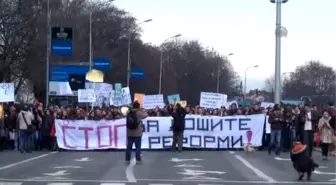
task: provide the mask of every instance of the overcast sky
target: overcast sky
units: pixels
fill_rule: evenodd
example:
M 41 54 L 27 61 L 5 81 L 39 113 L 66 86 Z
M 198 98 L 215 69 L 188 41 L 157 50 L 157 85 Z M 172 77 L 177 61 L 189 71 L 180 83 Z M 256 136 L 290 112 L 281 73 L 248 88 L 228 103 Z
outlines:
M 154 21 L 142 25 L 143 32 L 142 39 L 147 42 L 159 45 L 167 38 L 176 34 L 182 34 L 185 39 L 199 40 L 204 46 L 211 47 L 223 54 L 234 53 L 229 59 L 238 73 L 243 79 L 246 68 L 252 65 L 259 65 L 259 68 L 248 70 L 248 80 L 247 84 L 248 88 L 262 88 L 265 79 L 274 73 L 275 53 L 275 14 L 276 6 L 267 0 L 148 0 L 116 0 L 115 5 L 128 11 L 140 21 L 151 18 Z M 294 70 L 296 66 L 304 64 L 309 59 L 319 60 L 326 64 L 336 68 L 336 0 L 290 0 L 282 6 L 282 25 L 288 29 L 288 37 L 282 39 L 282 58 L 281 62 L 282 72 L 289 72 Z

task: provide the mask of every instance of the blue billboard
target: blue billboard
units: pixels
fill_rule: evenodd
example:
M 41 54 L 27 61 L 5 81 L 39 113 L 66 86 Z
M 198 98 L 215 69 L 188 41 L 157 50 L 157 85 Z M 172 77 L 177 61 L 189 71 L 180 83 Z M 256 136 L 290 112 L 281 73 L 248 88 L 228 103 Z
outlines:
M 86 75 L 86 74 L 89 70 L 89 66 L 84 66 L 66 65 L 54 65 L 50 67 L 50 81 L 66 82 L 69 81 L 70 75 Z
M 52 27 L 51 34 L 51 54 L 55 56 L 72 56 L 73 54 L 73 29 L 69 27 Z
M 93 61 L 93 68 L 101 71 L 108 71 L 112 68 L 111 65 L 111 60 L 108 58 L 94 58 Z
M 131 78 L 140 79 L 144 78 L 144 70 L 142 69 L 132 69 L 131 72 Z

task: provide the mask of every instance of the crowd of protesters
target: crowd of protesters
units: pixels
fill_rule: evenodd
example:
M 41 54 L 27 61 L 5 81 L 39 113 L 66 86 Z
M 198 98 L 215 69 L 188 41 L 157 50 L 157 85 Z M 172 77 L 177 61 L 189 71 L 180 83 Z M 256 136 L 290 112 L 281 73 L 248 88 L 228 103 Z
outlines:
M 311 150 L 314 140 L 313 134 L 320 130 L 319 135 L 323 152 L 323 157 L 326 158 L 328 151 L 328 146 L 334 139 L 336 123 L 335 118 L 336 109 L 332 103 L 327 110 L 319 110 L 314 106 L 305 105 L 295 106 L 284 106 L 282 107 L 278 106 L 263 108 L 258 102 L 252 106 L 247 107 L 239 106 L 232 104 L 229 108 L 213 109 L 207 109 L 197 106 L 186 106 L 185 109 L 186 114 L 191 114 L 211 116 L 247 115 L 264 113 L 270 116 L 269 122 L 271 125 L 271 134 L 265 134 L 263 145 L 268 147 L 270 154 L 274 145 L 276 155 L 282 150 L 289 150 L 292 146 L 293 140 L 298 140 L 309 145 Z M 7 149 L 17 150 L 23 153 L 35 150 L 57 150 L 57 143 L 55 137 L 55 131 L 54 120 L 58 119 L 81 120 L 85 119 L 90 120 L 102 120 L 100 119 L 113 120 L 124 117 L 119 107 L 108 107 L 89 109 L 78 107 L 66 107 L 54 105 L 50 105 L 46 107 L 41 103 L 38 103 L 32 107 L 26 106 L 19 108 L 14 105 L 5 109 L 5 114 L 0 120 L 0 151 Z M 150 110 L 145 110 L 149 116 L 169 116 L 173 115 L 175 110 L 174 105 L 168 104 L 163 109 L 157 108 Z M 328 123 L 326 127 L 324 123 Z M 309 121 L 309 126 L 306 125 Z M 30 127 L 30 122 L 33 127 Z

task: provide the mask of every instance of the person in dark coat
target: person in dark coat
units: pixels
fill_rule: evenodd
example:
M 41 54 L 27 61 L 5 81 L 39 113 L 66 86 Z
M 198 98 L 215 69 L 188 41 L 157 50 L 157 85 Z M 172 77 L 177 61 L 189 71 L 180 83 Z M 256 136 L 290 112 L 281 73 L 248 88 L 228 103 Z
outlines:
M 268 121 L 270 123 L 271 127 L 270 140 L 268 148 L 268 152 L 270 156 L 272 151 L 274 149 L 275 154 L 278 155 L 279 155 L 281 146 L 281 130 L 283 126 L 283 114 L 281 111 L 280 107 L 277 105 L 274 106 L 274 110 L 270 115 Z
M 176 151 L 176 143 L 177 145 L 178 151 L 181 152 L 183 147 L 183 135 L 185 127 L 185 120 L 186 112 L 184 108 L 178 103 L 177 102 L 175 109 L 176 110 L 172 113 L 173 121 L 172 127 L 173 135 L 172 151 Z
M 298 144 L 291 150 L 290 157 L 293 164 L 294 169 L 297 171 L 298 175 L 298 180 L 302 180 L 302 179 L 306 173 L 307 177 L 307 180 L 311 180 L 311 178 L 312 172 L 316 169 L 314 168 L 318 168 L 318 164 L 316 164 L 310 156 L 306 153 L 307 146 L 300 143 L 296 143 Z

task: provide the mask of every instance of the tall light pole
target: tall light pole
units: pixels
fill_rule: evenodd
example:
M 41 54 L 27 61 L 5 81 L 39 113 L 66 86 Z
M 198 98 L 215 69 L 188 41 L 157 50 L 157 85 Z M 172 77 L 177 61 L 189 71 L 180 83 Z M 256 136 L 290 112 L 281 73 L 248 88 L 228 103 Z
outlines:
M 132 29 L 129 29 L 128 36 L 128 58 L 127 62 L 128 60 L 127 67 L 127 87 L 129 87 L 130 83 L 131 67 L 131 39 Z M 144 23 L 147 23 L 152 21 L 152 19 L 148 19 L 146 20 L 141 22 L 137 24 L 138 26 Z
M 51 18 L 50 7 L 50 0 L 47 0 L 47 33 L 47 38 L 46 56 L 46 106 L 48 106 L 49 102 L 49 90 L 50 86 L 49 82 L 50 78 L 49 80 L 50 75 L 49 75 L 50 57 L 51 38 L 50 34 L 51 30 L 50 22 Z
M 92 70 L 93 64 L 92 57 L 93 53 L 92 48 L 92 12 L 90 12 L 89 17 L 89 69 Z
M 220 76 L 221 62 L 222 61 L 218 60 L 217 69 L 217 93 L 219 93 L 220 85 Z M 231 56 L 235 53 L 230 53 L 224 57 L 226 61 L 228 58 L 228 56 Z
M 244 96 L 243 97 L 245 102 L 247 91 L 247 71 L 252 68 L 256 68 L 260 66 L 259 65 L 256 65 L 248 67 L 245 69 L 244 86 Z
M 163 67 L 163 51 L 162 46 L 160 49 L 160 67 L 159 82 L 159 94 L 161 94 L 162 88 L 162 83 Z M 164 40 L 164 41 L 161 45 L 161 46 L 165 43 L 169 40 L 172 39 L 177 38 L 183 35 L 179 34 L 176 34 L 178 35 L 175 35 Z
M 276 36 L 275 55 L 275 84 L 274 99 L 276 104 L 280 104 L 281 94 L 281 39 L 282 35 L 281 18 L 281 7 L 282 3 L 285 3 L 289 0 L 270 0 L 270 2 L 275 3 L 276 3 Z

